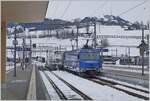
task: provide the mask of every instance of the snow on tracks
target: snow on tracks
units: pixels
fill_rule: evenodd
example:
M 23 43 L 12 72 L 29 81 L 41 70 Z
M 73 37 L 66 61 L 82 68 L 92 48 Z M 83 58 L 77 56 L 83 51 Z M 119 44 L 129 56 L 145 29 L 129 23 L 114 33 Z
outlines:
M 119 100 L 126 101 L 145 101 L 142 99 L 140 99 L 136 97 L 131 96 L 121 91 L 117 90 L 105 85 L 100 85 L 96 83 L 90 81 L 77 76 L 73 75 L 70 73 L 68 73 L 64 71 L 54 71 L 55 75 L 56 74 L 68 82 L 73 85 L 81 91 L 85 93 L 85 94 L 89 96 L 94 100 L 98 100 L 113 101 L 121 101 Z

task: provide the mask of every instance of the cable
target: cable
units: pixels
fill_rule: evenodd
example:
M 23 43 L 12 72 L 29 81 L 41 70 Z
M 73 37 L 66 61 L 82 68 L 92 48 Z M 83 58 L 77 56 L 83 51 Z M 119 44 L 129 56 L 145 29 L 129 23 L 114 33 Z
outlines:
M 56 2 L 56 6 L 54 7 L 56 8 L 52 15 L 55 15 L 59 7 L 59 2 L 60 1 Z
M 64 16 L 71 4 L 72 0 L 70 0 L 70 1 L 65 9 L 63 13 L 60 17 L 61 18 L 65 17 Z
M 142 8 L 138 15 L 133 18 L 137 20 L 139 17 L 143 16 L 142 13 L 146 8 L 144 8 L 146 7 Z
M 95 14 L 95 12 L 96 12 L 101 8 L 102 10 L 104 6 L 107 2 L 108 1 L 110 0 L 105 0 L 102 4 L 95 9 L 91 14 L 91 16 Z
M 140 6 L 149 1 L 150 0 L 146 0 L 138 4 L 131 8 L 130 8 L 127 10 L 119 14 L 119 16 L 121 16 L 131 11 Z
M 54 0 L 49 0 L 49 5 L 47 6 L 49 6 L 48 10 L 49 10 L 48 12 L 52 13 L 51 12 L 50 10 L 53 9 L 54 9 L 52 5 L 53 5 Z M 50 16 L 52 18 L 53 17 L 51 13 Z

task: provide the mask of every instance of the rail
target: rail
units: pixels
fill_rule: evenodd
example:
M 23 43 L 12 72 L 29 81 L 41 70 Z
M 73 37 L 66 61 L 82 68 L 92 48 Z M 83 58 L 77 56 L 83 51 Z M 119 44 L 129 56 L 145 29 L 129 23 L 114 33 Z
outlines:
M 89 80 L 99 84 L 106 85 L 113 88 L 124 92 L 130 95 L 140 98 L 145 100 L 149 100 L 149 97 L 143 96 L 143 95 L 132 92 L 131 91 L 120 88 L 116 87 L 116 86 L 111 84 L 111 83 L 104 81 L 102 81 L 98 79 L 87 79 Z
M 69 100 L 67 98 L 63 93 L 58 87 L 50 78 L 44 71 L 44 73 L 45 75 L 53 87 L 60 98 L 62 100 Z
M 60 80 L 63 82 L 74 91 L 80 95 L 84 100 L 92 100 L 92 98 L 91 98 L 76 88 L 72 85 L 70 84 L 66 81 L 57 75 L 55 73 L 51 72 L 53 74 Z
M 108 80 L 103 80 L 99 78 L 95 77 L 97 78 L 93 77 L 95 78 L 90 78 L 84 77 L 74 72 L 67 70 L 69 72 L 73 74 L 81 77 L 90 81 L 97 83 L 101 85 L 106 85 L 110 87 L 118 90 L 126 93 L 135 97 L 137 97 L 145 100 L 149 100 L 149 97 L 141 95 L 142 94 L 137 94 L 137 93 L 126 90 L 122 88 L 117 87 L 114 85 L 118 85 L 117 84 L 116 82 L 112 82 Z M 150 92 L 140 89 L 137 88 L 137 90 L 138 90 L 147 94 L 148 93 Z M 127 86 L 122 85 L 122 86 L 130 88 L 136 90 L 136 88 L 134 88 Z M 119 82 L 118 84 L 119 85 Z
M 116 82 L 104 79 L 103 79 L 99 77 L 95 77 L 98 79 L 102 81 L 110 83 L 110 84 L 119 85 L 133 89 L 139 91 L 146 93 L 149 93 L 149 91 L 137 88 L 123 84 Z

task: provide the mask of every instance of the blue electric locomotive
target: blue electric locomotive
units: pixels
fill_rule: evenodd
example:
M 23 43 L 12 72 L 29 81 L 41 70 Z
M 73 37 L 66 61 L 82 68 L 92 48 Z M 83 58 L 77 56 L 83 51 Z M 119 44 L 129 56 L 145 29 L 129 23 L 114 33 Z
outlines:
M 102 66 L 102 64 L 100 56 L 100 50 L 89 47 L 84 47 L 78 50 L 76 50 L 68 51 L 64 52 L 64 56 L 63 61 L 64 68 L 66 68 L 72 71 L 79 72 L 86 72 L 93 71 L 98 73 L 98 71 L 99 73 Z

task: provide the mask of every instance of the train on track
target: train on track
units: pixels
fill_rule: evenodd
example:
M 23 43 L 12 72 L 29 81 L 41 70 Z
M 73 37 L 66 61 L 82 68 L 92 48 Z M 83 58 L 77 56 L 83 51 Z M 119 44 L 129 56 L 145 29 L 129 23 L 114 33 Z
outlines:
M 87 45 L 86 44 L 83 48 L 76 50 L 68 51 L 64 52 L 63 59 L 63 66 L 65 69 L 69 69 L 69 70 L 81 73 L 88 73 L 90 72 L 99 73 L 101 68 L 102 68 L 102 63 L 100 53 L 100 49 L 96 49 L 91 47 Z

